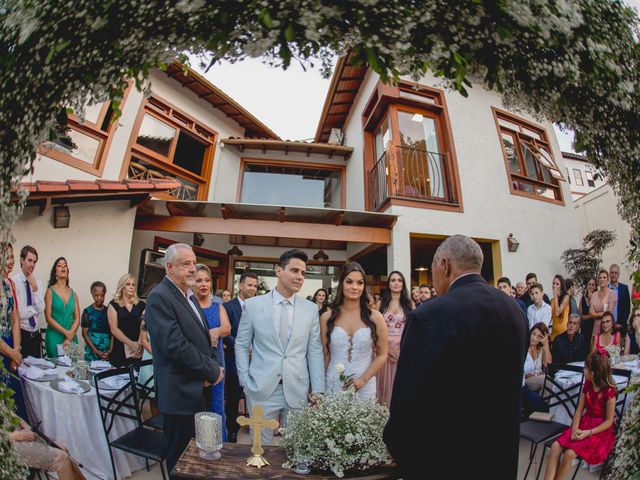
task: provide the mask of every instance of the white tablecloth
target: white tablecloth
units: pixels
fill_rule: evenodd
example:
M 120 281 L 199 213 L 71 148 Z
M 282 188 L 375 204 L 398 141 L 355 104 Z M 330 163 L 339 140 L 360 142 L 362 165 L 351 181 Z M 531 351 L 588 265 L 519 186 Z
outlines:
M 83 472 L 88 479 L 112 479 L 113 473 L 107 444 L 101 420 L 96 393 L 94 388 L 80 396 L 62 393 L 51 388 L 48 382 L 38 382 L 23 378 L 25 393 L 37 419 L 42 422 L 39 429 L 54 441 L 67 447 L 71 456 L 83 465 Z M 125 478 L 145 466 L 144 458 L 126 454 L 122 450 L 112 449 L 119 479 Z M 111 441 L 131 430 L 136 426 L 134 421 L 118 417 L 110 433 Z M 69 367 L 57 367 L 55 371 L 59 377 L 64 376 Z M 47 370 L 48 373 L 55 370 Z

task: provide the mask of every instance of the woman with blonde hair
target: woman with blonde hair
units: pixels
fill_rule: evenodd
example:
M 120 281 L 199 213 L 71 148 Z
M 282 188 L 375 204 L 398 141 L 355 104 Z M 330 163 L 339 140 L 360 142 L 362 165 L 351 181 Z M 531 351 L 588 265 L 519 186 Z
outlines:
M 113 347 L 109 359 L 114 366 L 123 366 L 131 364 L 140 359 L 142 355 L 142 347 L 140 339 L 141 331 L 141 325 L 146 305 L 137 297 L 135 279 L 132 274 L 128 273 L 119 278 L 113 299 L 109 305 L 107 314 L 110 329 L 113 336 Z

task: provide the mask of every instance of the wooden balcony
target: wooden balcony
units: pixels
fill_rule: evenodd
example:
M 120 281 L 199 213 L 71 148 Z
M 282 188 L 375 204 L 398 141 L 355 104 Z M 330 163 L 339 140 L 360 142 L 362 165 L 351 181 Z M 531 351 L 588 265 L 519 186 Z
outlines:
M 392 146 L 380 157 L 369 172 L 370 192 L 372 192 L 372 206 L 374 210 L 379 210 L 391 199 L 415 200 L 440 204 L 457 205 L 457 198 L 452 184 L 450 158 L 447 154 L 443 154 L 412 148 Z

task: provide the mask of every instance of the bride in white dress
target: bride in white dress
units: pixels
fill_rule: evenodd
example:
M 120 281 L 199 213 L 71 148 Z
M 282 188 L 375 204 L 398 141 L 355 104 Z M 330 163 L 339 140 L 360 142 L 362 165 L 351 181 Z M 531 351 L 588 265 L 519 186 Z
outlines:
M 336 366 L 341 363 L 345 368 L 344 375 L 351 378 L 360 397 L 376 399 L 376 375 L 386 362 L 387 356 L 387 327 L 381 312 L 369 309 L 366 292 L 365 272 L 359 263 L 354 262 L 344 265 L 340 276 L 338 289 L 332 307 L 320 317 L 320 323 L 325 359 L 327 392 L 335 392 L 343 390 L 343 384 Z

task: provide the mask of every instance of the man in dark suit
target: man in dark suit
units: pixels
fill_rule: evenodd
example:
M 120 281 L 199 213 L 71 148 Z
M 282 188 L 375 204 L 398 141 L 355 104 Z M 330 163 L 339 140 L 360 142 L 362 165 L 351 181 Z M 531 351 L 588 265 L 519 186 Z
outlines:
M 609 271 L 609 277 L 610 281 L 609 288 L 615 291 L 617 295 L 617 300 L 614 315 L 615 324 L 621 326 L 619 327 L 622 335 L 626 335 L 631 306 L 631 300 L 628 285 L 618 282 L 620 274 L 620 267 L 616 264 L 611 264 Z
M 238 405 L 242 391 L 242 389 L 239 384 L 235 362 L 235 340 L 245 300 L 256 295 L 258 284 L 258 277 L 256 273 L 250 271 L 246 271 L 241 274 L 239 282 L 239 292 L 237 297 L 223 304 L 229 318 L 231 326 L 231 334 L 223 338 L 226 370 L 225 375 L 225 406 L 226 426 L 228 433 L 228 441 L 236 444 L 239 425 L 236 420 L 238 416 Z
M 151 291 L 148 298 L 145 319 L 150 336 L 153 354 L 154 377 L 158 407 L 165 417 L 165 432 L 168 440 L 167 463 L 168 471 L 172 471 L 178 459 L 195 433 L 194 416 L 196 412 L 207 410 L 205 397 L 210 394 L 210 387 L 223 379 L 224 372 L 211 344 L 205 316 L 190 289 L 195 284 L 196 258 L 191 246 L 184 244 L 173 244 L 166 249 L 165 256 L 166 277 Z
M 438 295 L 409 314 L 399 358 L 390 407 L 390 418 L 384 430 L 384 440 L 391 454 L 397 462 L 405 480 L 432 478 L 463 479 L 478 477 L 497 479 L 516 479 L 518 462 L 521 391 L 527 338 L 523 311 L 512 299 L 492 287 L 480 276 L 483 254 L 478 244 L 470 238 L 455 234 L 443 242 L 435 253 L 432 266 L 434 284 Z

